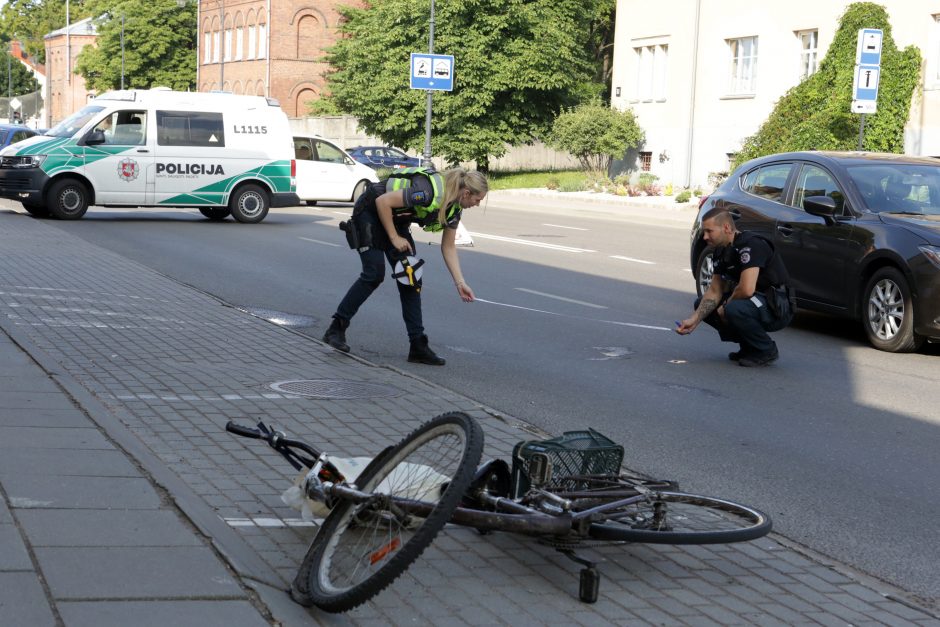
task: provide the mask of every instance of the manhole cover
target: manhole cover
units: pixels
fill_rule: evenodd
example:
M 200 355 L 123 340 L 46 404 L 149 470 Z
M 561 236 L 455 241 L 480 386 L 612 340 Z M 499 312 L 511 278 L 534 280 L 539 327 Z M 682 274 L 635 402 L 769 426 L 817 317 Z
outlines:
M 317 379 L 313 380 L 297 380 L 277 382 L 270 385 L 270 389 L 287 394 L 303 396 L 321 399 L 341 399 L 384 398 L 395 397 L 404 394 L 405 390 L 383 384 L 370 382 L 327 379 Z

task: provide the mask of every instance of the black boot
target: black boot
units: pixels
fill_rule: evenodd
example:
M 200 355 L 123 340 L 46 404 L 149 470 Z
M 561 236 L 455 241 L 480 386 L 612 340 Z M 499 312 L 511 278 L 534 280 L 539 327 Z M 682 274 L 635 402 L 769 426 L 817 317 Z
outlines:
M 349 325 L 349 321 L 334 316 L 331 324 L 322 338 L 324 342 L 336 349 L 343 352 L 349 352 L 350 348 L 346 341 L 345 332 Z
M 430 348 L 428 344 L 428 339 L 426 335 L 423 335 L 418 338 L 410 341 L 410 349 L 408 357 L 409 362 L 431 365 L 444 365 L 446 361 L 434 353 Z

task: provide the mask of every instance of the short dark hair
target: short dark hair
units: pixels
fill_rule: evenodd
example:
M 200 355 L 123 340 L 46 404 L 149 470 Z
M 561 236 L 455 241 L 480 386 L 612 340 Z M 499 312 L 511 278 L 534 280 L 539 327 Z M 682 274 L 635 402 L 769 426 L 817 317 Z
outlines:
M 716 207 L 711 209 L 703 215 L 702 222 L 713 220 L 719 225 L 729 224 L 733 227 L 735 226 L 733 218 L 729 211 L 720 207 Z

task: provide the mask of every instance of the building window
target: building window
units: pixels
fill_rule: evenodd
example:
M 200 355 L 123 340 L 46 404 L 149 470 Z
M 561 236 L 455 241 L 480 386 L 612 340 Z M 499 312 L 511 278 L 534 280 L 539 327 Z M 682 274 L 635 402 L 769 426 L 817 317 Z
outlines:
M 728 40 L 731 61 L 730 94 L 754 94 L 756 90 L 757 64 L 757 37 L 745 37 L 747 38 L 732 39 Z
M 256 28 L 254 24 L 248 27 L 246 59 L 251 59 L 255 58 L 256 42 Z
M 204 50 L 203 63 L 206 64 L 211 62 L 212 46 L 212 34 L 209 32 L 204 32 L 204 44 L 203 46 Z
M 798 35 L 801 43 L 800 69 L 801 68 L 800 78 L 804 79 L 816 72 L 817 68 L 818 42 L 818 30 L 799 31 Z
M 666 82 L 668 47 L 666 44 L 659 45 L 636 47 L 634 48 L 637 64 L 637 73 L 636 96 L 637 100 L 649 101 L 653 100 L 662 101 L 666 99 Z
M 242 58 L 242 54 L 244 42 L 244 29 L 240 27 L 236 29 L 236 36 L 234 56 L 234 60 L 239 60 Z
M 224 30 L 224 61 L 232 61 L 232 43 L 233 36 L 232 29 L 229 28 Z
M 212 34 L 213 40 L 213 44 L 212 63 L 218 63 L 220 59 L 220 52 L 221 48 L 220 37 L 220 31 L 217 31 Z
M 639 157 L 640 167 L 641 171 L 647 172 L 651 170 L 652 156 L 652 152 L 639 152 Z
M 258 27 L 257 50 L 257 58 L 262 59 L 266 57 L 266 24 L 259 24 Z

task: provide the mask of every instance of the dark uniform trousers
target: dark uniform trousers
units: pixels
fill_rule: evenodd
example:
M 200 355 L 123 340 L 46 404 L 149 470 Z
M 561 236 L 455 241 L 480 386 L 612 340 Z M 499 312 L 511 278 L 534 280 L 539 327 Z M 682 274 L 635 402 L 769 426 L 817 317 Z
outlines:
M 756 292 L 752 298 L 729 300 L 724 303 L 725 320 L 721 319 L 716 311 L 707 316 L 703 321 L 717 330 L 722 341 L 739 343 L 744 348 L 749 348 L 756 352 L 764 353 L 771 350 L 775 343 L 767 333 L 785 328 L 792 318 L 792 314 L 781 318 L 775 315 L 768 306 L 766 295 Z M 694 308 L 698 308 L 702 298 L 695 300 Z M 761 303 L 760 308 L 754 303 L 754 297 Z
M 375 211 L 364 211 L 359 218 L 372 224 L 375 239 L 373 246 L 359 253 L 362 266 L 361 274 L 347 292 L 337 309 L 336 315 L 347 321 L 353 317 L 361 306 L 384 280 L 386 259 L 391 268 L 401 255 L 390 243 Z M 424 332 L 420 292 L 415 287 L 406 285 L 396 281 L 401 304 L 402 314 L 410 341 L 422 338 Z M 397 233 L 406 239 L 414 251 L 415 243 L 409 231 L 409 224 L 395 224 Z

